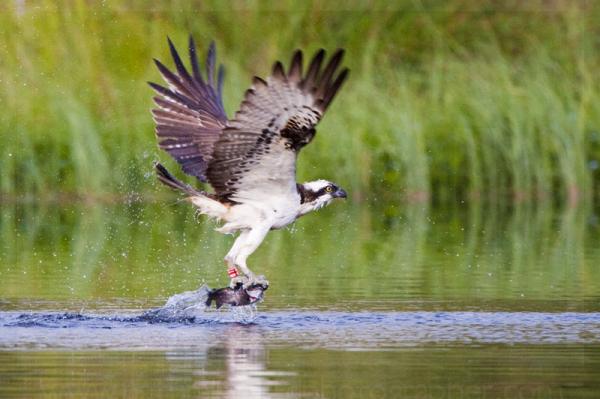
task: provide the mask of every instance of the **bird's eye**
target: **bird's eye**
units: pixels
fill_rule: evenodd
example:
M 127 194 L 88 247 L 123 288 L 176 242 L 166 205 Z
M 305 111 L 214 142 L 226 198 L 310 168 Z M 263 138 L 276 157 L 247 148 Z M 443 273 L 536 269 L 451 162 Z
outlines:
M 327 193 L 331 193 L 333 191 L 333 187 L 331 186 L 327 186 L 325 189 L 325 190 Z

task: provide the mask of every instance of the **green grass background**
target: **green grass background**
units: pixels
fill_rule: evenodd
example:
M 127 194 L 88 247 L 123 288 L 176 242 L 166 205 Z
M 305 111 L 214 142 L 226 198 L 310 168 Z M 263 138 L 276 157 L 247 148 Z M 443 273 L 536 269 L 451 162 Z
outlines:
M 232 116 L 254 74 L 265 77 L 275 59 L 288 60 L 293 50 L 346 47 L 351 76 L 321 124 L 316 141 L 304 150 L 299 163 L 299 181 L 325 177 L 349 189 L 354 199 L 386 204 L 404 201 L 429 201 L 436 203 L 488 202 L 494 204 L 546 201 L 555 204 L 593 202 L 600 177 L 600 85 L 597 77 L 600 64 L 600 3 L 589 1 L 409 1 L 402 2 L 354 1 L 341 5 L 337 2 L 175 1 L 148 2 L 133 0 L 97 1 L 13 1 L 0 4 L 0 192 L 4 200 L 34 201 L 60 199 L 113 200 L 123 198 L 150 198 L 163 190 L 156 187 L 151 161 L 169 159 L 156 146 L 150 113 L 152 92 L 145 82 L 161 80 L 152 62 L 153 56 L 172 66 L 166 43 L 167 34 L 182 49 L 190 32 L 204 51 L 210 40 L 216 40 L 219 59 L 226 66 L 225 107 Z M 166 164 L 176 171 L 173 161 Z

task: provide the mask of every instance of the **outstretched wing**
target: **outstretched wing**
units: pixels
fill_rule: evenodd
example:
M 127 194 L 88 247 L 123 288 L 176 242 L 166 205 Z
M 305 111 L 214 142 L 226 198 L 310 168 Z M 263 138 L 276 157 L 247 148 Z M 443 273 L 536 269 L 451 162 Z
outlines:
M 295 51 L 289 70 L 285 72 L 282 63 L 276 62 L 273 67 L 272 74 L 266 81 L 255 77 L 252 86 L 246 93 L 240 109 L 229 122 L 214 147 L 213 158 L 207 171 L 207 177 L 219 198 L 235 201 L 250 199 L 256 200 L 296 189 L 295 172 L 295 165 L 297 153 L 314 138 L 316 125 L 320 120 L 347 76 L 348 69 L 337 72 L 343 57 L 343 50 L 338 50 L 322 68 L 326 52 L 320 50 L 313 58 L 305 75 L 303 71 L 302 51 Z
M 197 59 L 195 43 L 190 35 L 189 42 L 189 53 L 192 69 L 192 76 L 186 69 L 172 42 L 168 39 L 171 54 L 174 61 L 177 73 L 172 72 L 159 61 L 154 60 L 164 79 L 168 84 L 168 88 L 149 82 L 150 86 L 159 94 L 153 98 L 157 106 L 152 111 L 156 125 L 156 133 L 159 143 L 159 147 L 167 151 L 181 166 L 183 171 L 188 174 L 196 177 L 201 181 L 206 182 L 206 170 L 212 158 L 213 148 L 227 122 L 227 118 L 222 102 L 223 66 L 219 66 L 218 77 L 215 76 L 215 49 L 214 42 L 210 45 L 206 62 L 206 80 L 202 77 Z

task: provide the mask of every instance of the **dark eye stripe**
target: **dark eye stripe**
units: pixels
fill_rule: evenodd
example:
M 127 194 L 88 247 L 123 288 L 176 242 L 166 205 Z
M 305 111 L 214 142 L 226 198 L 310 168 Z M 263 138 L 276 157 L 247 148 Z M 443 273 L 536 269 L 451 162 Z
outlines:
M 331 193 L 337 190 L 337 188 L 335 185 L 331 184 L 330 184 L 318 190 L 316 193 L 317 196 L 320 196 Z

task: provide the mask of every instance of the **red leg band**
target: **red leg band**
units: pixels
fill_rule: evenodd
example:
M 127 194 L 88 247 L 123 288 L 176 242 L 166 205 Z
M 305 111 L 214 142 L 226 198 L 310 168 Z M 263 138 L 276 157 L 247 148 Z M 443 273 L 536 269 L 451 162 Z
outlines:
M 227 272 L 230 278 L 234 278 L 240 275 L 238 271 L 235 267 L 233 268 L 228 269 L 228 272 Z

